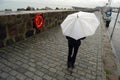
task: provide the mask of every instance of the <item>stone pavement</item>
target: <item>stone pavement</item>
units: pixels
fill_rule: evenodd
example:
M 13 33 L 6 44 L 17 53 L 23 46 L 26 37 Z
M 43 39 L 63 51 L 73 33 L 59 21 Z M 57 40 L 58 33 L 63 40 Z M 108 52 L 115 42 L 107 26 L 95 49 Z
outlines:
M 67 49 L 68 49 L 67 45 L 67 41 L 65 37 L 62 34 L 61 28 L 59 26 L 50 29 L 37 35 L 35 35 L 31 37 L 26 40 L 16 43 L 10 46 L 5 47 L 0 49 L 0 80 L 105 80 L 104 71 L 103 72 L 102 53 L 102 47 L 101 49 L 102 43 L 102 38 L 101 25 L 100 25 L 95 34 L 95 35 L 88 37 L 83 41 L 82 42 L 81 46 L 80 46 L 76 61 L 75 68 L 71 73 L 65 68 L 67 68 L 66 64 L 67 58 Z

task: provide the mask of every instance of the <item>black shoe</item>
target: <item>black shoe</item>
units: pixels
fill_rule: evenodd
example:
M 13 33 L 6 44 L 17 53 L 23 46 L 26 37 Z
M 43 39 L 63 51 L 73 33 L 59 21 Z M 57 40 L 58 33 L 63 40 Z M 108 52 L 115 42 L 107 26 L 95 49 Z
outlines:
M 74 66 L 73 64 L 71 67 L 72 69 L 76 67 Z
M 71 67 L 72 69 L 75 68 L 74 63 L 72 63 Z
M 71 66 L 71 62 L 67 62 L 67 68 L 70 68 Z

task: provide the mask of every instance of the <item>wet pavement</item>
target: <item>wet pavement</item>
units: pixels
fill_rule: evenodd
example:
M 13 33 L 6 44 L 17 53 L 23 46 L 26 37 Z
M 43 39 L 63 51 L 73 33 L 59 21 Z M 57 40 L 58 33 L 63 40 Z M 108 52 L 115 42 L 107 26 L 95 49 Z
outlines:
M 26 40 L 16 43 L 10 46 L 5 47 L 0 49 L 0 80 L 105 80 L 105 77 L 103 69 L 102 52 L 102 33 L 101 24 L 93 36 L 88 37 L 84 40 L 83 40 L 78 52 L 77 59 L 76 58 L 75 68 L 71 71 L 69 71 L 68 72 L 66 63 L 67 59 L 67 49 L 68 51 L 67 42 L 65 36 L 63 36 L 60 26 L 52 28 L 37 35 L 35 35 L 31 37 Z M 101 18 L 99 13 L 97 13 L 97 15 L 98 16 L 100 20 Z
M 119 76 L 120 74 L 120 14 L 119 14 L 117 22 L 114 30 L 112 39 L 110 40 L 113 42 L 111 42 L 113 46 L 113 50 L 116 56 L 116 61 L 117 61 Z M 115 22 L 115 21 L 117 14 L 118 13 L 112 13 L 112 19 L 110 25 L 108 29 L 109 37 L 111 35 Z
M 120 22 L 119 24 L 120 19 L 120 15 L 119 14 L 118 20 L 116 24 L 115 29 L 113 35 L 112 41 L 115 48 L 115 50 L 118 56 L 120 57 L 120 35 L 119 37 L 120 33 Z M 110 34 L 111 34 L 111 33 L 113 29 L 116 17 L 117 13 L 113 13 L 112 16 L 112 20 L 110 24 L 110 26 L 108 30 Z

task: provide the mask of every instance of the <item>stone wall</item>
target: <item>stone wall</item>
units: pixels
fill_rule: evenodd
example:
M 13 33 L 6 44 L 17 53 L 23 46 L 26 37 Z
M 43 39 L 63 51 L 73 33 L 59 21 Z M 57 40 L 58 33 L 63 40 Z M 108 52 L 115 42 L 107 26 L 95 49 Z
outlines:
M 52 27 L 56 27 L 61 24 L 61 23 L 65 18 L 67 15 L 73 13 L 77 11 L 75 11 L 52 11 L 48 12 L 36 12 L 32 13 L 16 14 L 10 14 L 4 15 L 6 14 L 0 15 L 0 48 L 5 46 L 10 45 L 16 42 L 26 39 L 26 38 L 41 32 L 47 30 L 47 29 Z M 33 24 L 34 15 L 37 13 L 39 13 L 43 15 L 44 19 L 44 24 L 43 28 L 39 29 L 36 29 Z

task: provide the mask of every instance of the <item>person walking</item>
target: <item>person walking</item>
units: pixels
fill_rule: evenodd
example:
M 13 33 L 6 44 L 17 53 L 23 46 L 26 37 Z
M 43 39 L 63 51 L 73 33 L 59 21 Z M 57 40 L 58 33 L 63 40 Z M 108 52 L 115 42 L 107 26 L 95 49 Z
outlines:
M 83 40 L 88 36 L 94 35 L 96 30 L 97 30 L 98 26 L 99 26 L 100 22 L 94 13 L 85 12 L 79 11 L 81 12 L 72 13 L 74 14 L 69 14 L 61 24 L 61 28 L 63 33 L 64 36 L 65 34 L 67 41 L 68 39 L 68 49 L 67 64 L 67 69 L 69 70 L 74 68 L 75 66 L 74 67 L 76 59 L 76 58 L 78 51 L 79 47 L 81 44 L 81 40 Z
M 72 68 L 73 70 L 75 62 L 78 51 L 79 47 L 81 44 L 81 40 L 84 40 L 86 37 L 81 38 L 77 40 L 74 39 L 68 36 L 66 36 L 66 38 L 68 41 L 68 55 L 67 64 L 67 68 Z M 74 48 L 74 52 L 73 50 Z
M 105 13 L 106 15 L 106 27 L 108 28 L 111 21 L 112 9 L 111 9 Z

